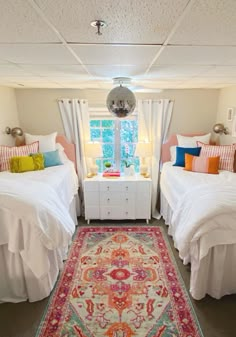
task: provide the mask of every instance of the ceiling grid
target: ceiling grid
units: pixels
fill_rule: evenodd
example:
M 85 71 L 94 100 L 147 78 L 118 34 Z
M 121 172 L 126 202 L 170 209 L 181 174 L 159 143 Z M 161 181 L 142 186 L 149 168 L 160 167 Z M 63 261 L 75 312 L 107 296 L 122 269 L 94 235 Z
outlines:
M 131 77 L 133 87 L 145 92 L 171 88 L 219 88 L 236 85 L 236 0 L 128 0 L 88 0 L 65 0 L 61 1 L 51 0 L 0 0 L 1 10 L 4 14 L 0 23 L 0 85 L 15 87 L 44 88 L 71 88 L 109 90 L 113 87 L 113 77 Z M 89 23 L 97 19 L 104 20 L 108 26 L 101 28 L 102 35 L 96 34 L 96 30 Z

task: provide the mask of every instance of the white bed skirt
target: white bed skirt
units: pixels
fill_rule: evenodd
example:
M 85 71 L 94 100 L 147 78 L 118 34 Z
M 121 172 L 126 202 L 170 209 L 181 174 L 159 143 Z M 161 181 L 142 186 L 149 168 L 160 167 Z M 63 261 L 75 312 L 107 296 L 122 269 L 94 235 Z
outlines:
M 225 295 L 236 293 L 236 244 L 224 245 L 218 245 L 212 248 L 210 248 L 207 255 L 201 259 L 199 257 L 201 239 L 191 246 L 191 267 L 190 288 L 190 292 L 193 298 L 197 300 L 204 298 L 207 294 L 217 299 L 218 299 Z M 161 214 L 167 225 L 171 224 L 172 210 L 163 194 L 161 192 Z
M 59 272 L 63 267 L 63 262 L 67 256 L 67 250 L 64 248 L 60 248 L 53 250 L 49 250 L 45 247 L 40 247 L 40 251 L 42 252 L 45 269 L 45 273 L 39 278 L 35 275 L 22 259 L 20 252 L 13 253 L 8 250 L 8 244 L 0 245 L 0 275 L 1 280 L 0 285 L 0 302 L 11 302 L 15 303 L 28 300 L 32 302 L 41 300 L 49 295 L 53 288 L 57 279 Z M 77 206 L 79 203 L 76 195 L 70 206 L 70 213 L 72 218 L 77 225 L 77 215 L 79 215 L 79 210 Z

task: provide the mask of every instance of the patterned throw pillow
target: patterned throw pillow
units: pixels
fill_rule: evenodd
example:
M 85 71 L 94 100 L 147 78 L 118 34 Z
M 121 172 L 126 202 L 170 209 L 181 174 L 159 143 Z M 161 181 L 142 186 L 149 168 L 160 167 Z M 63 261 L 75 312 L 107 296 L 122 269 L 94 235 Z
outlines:
M 219 167 L 220 170 L 225 170 L 229 171 L 234 172 L 234 159 L 236 148 L 236 144 L 228 145 L 209 145 L 199 142 L 197 142 L 198 146 L 201 146 L 202 148 L 200 155 L 202 157 L 211 157 L 220 156 L 220 160 Z
M 38 153 L 39 143 L 38 141 L 31 144 L 18 147 L 14 147 L 6 146 L 4 145 L 0 146 L 0 171 L 5 171 L 10 170 L 10 158 L 18 156 L 27 156 L 31 153 Z
M 218 169 L 219 169 L 220 156 L 212 157 L 205 157 L 199 156 L 201 157 L 194 156 L 187 154 L 185 154 L 185 170 L 190 171 L 202 173 L 217 174 L 219 173 Z

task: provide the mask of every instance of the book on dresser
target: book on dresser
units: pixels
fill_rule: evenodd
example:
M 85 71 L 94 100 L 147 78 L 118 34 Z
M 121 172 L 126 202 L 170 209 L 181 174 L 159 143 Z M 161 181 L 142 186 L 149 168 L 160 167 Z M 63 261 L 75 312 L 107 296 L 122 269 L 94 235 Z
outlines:
M 137 175 L 129 177 L 122 176 L 114 177 L 117 179 L 109 179 L 112 177 L 103 177 L 101 174 L 92 178 L 85 178 L 84 183 L 85 217 L 88 223 L 93 219 L 110 219 L 114 220 L 129 219 L 145 219 L 148 224 L 151 217 L 151 178 L 144 178 L 143 176 Z

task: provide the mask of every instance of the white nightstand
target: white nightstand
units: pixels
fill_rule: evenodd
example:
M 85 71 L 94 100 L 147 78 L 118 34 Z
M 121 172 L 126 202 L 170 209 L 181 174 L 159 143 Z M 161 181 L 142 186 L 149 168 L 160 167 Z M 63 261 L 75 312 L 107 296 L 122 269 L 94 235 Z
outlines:
M 151 179 L 138 175 L 130 177 L 108 178 L 104 178 L 100 175 L 90 178 L 86 178 L 84 181 L 85 216 L 85 218 L 89 224 L 90 220 L 95 219 L 111 219 L 115 220 L 120 219 L 145 219 L 148 224 L 151 217 Z

